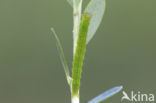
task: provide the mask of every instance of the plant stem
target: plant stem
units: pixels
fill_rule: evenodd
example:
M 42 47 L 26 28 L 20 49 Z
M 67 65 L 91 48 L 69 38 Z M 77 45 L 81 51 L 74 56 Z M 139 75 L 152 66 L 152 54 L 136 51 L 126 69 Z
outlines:
M 74 22 L 73 26 L 74 24 L 73 31 L 73 56 L 75 53 L 75 51 L 77 44 L 78 37 L 79 31 L 80 22 L 81 18 L 82 4 L 82 0 L 79 0 L 81 1 L 77 4 L 76 0 L 73 0 L 73 6 L 74 4 L 73 9 L 73 21 L 74 19 L 73 23 Z
M 79 97 L 75 96 L 73 97 L 72 98 L 72 103 L 79 103 Z
M 72 25 L 74 25 L 73 30 L 73 59 L 74 57 L 77 45 L 78 36 L 79 32 L 79 28 L 81 19 L 82 3 L 82 0 L 79 1 L 81 2 L 77 2 L 76 0 L 73 0 L 73 20 L 74 24 Z M 73 87 L 71 84 L 71 100 L 72 98 L 71 102 L 74 103 L 79 103 L 79 92 L 76 97 L 75 95 L 74 97 L 74 94 L 72 88 L 73 90 L 72 86 Z

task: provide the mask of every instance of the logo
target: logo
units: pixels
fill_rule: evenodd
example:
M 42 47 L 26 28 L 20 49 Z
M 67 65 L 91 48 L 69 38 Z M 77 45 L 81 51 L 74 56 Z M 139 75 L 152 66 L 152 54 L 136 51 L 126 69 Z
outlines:
M 141 93 L 140 91 L 136 92 L 132 91 L 128 94 L 124 91 L 122 92 L 123 96 L 121 99 L 121 101 L 128 100 L 126 101 L 137 102 L 154 102 L 154 94 L 150 93 L 152 94 Z

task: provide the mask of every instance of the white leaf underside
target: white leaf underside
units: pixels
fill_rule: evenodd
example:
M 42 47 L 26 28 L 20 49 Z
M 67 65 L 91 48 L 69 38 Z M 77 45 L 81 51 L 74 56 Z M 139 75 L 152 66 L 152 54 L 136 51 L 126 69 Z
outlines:
M 106 5 L 105 0 L 91 0 L 88 5 L 85 9 L 84 13 L 87 13 L 91 15 L 91 20 L 88 32 L 87 41 L 87 43 L 92 39 L 99 26 L 101 22 L 105 11 L 105 6 L 106 8 L 105 3 Z

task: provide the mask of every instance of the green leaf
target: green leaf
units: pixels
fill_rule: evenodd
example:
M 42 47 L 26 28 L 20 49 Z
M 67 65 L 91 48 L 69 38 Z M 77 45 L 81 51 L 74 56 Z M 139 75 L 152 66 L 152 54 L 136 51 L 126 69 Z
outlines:
M 86 13 L 90 14 L 92 18 L 91 17 L 91 21 L 88 33 L 87 39 L 87 43 L 92 39 L 101 22 L 103 17 L 106 6 L 105 0 L 91 0 L 88 5 L 85 9 L 84 13 Z
M 80 27 L 79 32 L 77 43 L 76 49 L 73 62 L 72 75 L 73 79 L 72 86 L 72 96 L 78 95 L 79 93 L 80 84 L 81 76 L 83 62 L 85 54 L 86 48 L 86 41 L 88 30 L 89 25 L 90 21 L 90 15 L 86 14 L 85 13 L 82 17 L 82 19 L 80 23 Z
M 56 43 L 57 47 L 60 57 L 62 63 L 66 76 L 68 84 L 71 85 L 72 81 L 72 78 L 70 77 L 69 68 L 67 64 L 66 59 L 64 55 L 63 49 L 59 39 L 54 29 L 52 27 L 51 29 L 52 33 L 53 33 L 56 40 Z
M 89 101 L 88 103 L 100 103 L 105 100 L 114 95 L 121 91 L 123 87 L 121 86 L 117 86 L 119 87 L 115 87 L 111 89 L 110 89 L 96 97 Z

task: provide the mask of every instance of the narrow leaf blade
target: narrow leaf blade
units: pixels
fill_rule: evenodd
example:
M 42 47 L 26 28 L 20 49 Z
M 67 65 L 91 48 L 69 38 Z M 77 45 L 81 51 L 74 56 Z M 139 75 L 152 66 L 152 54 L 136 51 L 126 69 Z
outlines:
M 101 22 L 105 11 L 106 5 L 105 0 L 91 0 L 88 5 L 85 9 L 84 13 L 86 13 L 90 14 L 92 18 L 91 17 L 91 21 L 88 33 L 87 39 L 87 43 L 92 39 L 99 26 Z
M 52 33 L 53 33 L 56 40 L 56 43 L 57 47 L 60 57 L 62 63 L 66 76 L 67 80 L 69 85 L 71 85 L 72 78 L 70 77 L 69 68 L 67 64 L 66 59 L 64 55 L 63 49 L 59 39 L 54 29 L 52 27 L 51 29 Z
M 120 91 L 121 91 L 123 87 L 121 86 L 117 86 L 119 87 L 115 87 L 111 89 L 110 89 L 96 97 L 89 101 L 88 103 L 99 103 L 105 100 L 114 95 Z

